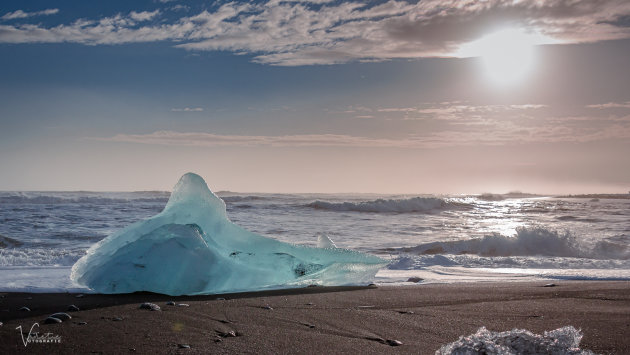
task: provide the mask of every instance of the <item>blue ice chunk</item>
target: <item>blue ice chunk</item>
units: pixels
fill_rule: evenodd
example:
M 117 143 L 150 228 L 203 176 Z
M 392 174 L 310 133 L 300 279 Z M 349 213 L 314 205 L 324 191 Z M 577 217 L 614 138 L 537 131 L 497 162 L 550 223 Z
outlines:
M 340 248 L 335 248 L 331 241 L 321 248 L 289 244 L 255 234 L 232 223 L 227 217 L 225 203 L 211 191 L 201 177 L 192 173 L 186 173 L 177 183 L 166 206 L 162 212 L 148 219 L 131 225 L 123 230 L 104 239 L 92 246 L 83 257 L 74 264 L 71 274 L 72 281 L 101 293 L 126 293 L 140 291 L 147 291 L 171 295 L 207 294 L 305 286 L 310 284 L 329 285 L 361 284 L 369 282 L 386 262 L 378 257 Z

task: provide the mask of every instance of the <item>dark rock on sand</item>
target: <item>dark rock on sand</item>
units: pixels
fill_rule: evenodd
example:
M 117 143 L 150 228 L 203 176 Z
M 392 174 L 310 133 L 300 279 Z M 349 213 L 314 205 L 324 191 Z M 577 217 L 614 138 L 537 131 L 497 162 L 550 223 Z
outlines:
M 72 318 L 69 314 L 61 312 L 57 312 L 59 313 L 55 313 L 50 316 L 51 317 L 59 319 L 63 321 L 65 321 Z
M 79 307 L 78 307 L 75 305 L 69 305 L 67 309 L 67 311 L 73 312 L 80 311 Z
M 25 306 L 23 308 L 22 306 L 19 310 L 19 311 L 23 311 L 30 312 L 31 310 L 31 309 Z
M 62 323 L 62 320 L 58 318 L 52 317 L 53 316 L 49 317 L 44 320 L 44 324 L 53 324 Z
M 221 337 L 225 338 L 230 337 L 236 337 L 237 335 L 237 333 L 235 331 L 231 330 L 227 332 L 217 331 L 217 334 Z
M 414 314 L 414 312 L 412 311 L 397 311 L 398 313 L 403 314 Z
M 403 343 L 397 340 L 388 340 L 390 339 L 386 340 L 386 344 L 392 346 L 399 346 L 403 344 Z
M 153 303 L 148 302 L 144 302 L 146 303 L 141 304 L 139 308 L 141 309 L 145 309 L 153 311 L 160 311 L 161 309 L 159 306 Z
M 423 278 L 417 277 L 412 277 L 408 278 L 407 282 L 411 282 L 416 283 L 423 281 Z
M 379 337 L 366 337 L 365 339 L 369 340 L 374 341 L 385 344 L 386 342 L 385 340 Z
M 167 304 L 165 305 L 174 306 L 176 305 L 176 303 L 172 301 L 169 301 L 165 303 Z
M 267 310 L 273 310 L 273 308 L 271 306 L 267 305 L 260 307 Z
M 77 325 L 87 325 L 88 323 L 84 321 L 80 322 L 78 322 Z

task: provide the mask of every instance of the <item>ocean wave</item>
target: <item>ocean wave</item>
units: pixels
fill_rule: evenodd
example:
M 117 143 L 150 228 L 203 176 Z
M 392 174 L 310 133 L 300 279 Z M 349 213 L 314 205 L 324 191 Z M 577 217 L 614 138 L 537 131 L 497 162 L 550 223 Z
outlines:
M 17 266 L 72 266 L 79 258 L 85 254 L 85 249 L 70 249 L 42 248 L 12 248 L 0 249 L 0 267 Z
M 18 240 L 2 235 L 0 235 L 0 248 L 11 248 L 18 247 L 23 245 L 23 243 Z
M 343 212 L 349 211 L 356 212 L 387 213 L 429 213 L 434 211 L 438 211 L 461 208 L 469 208 L 470 204 L 452 199 L 446 199 L 431 197 L 415 197 L 406 199 L 380 199 L 368 201 L 354 202 L 329 202 L 317 200 L 305 206 L 316 209 Z
M 35 192 L 5 192 L 0 195 L 0 204 L 103 204 L 126 203 L 130 202 L 139 203 L 145 202 L 154 203 L 167 203 L 170 194 L 167 192 L 141 192 L 119 193 L 106 193 L 74 192 L 45 193 Z
M 253 201 L 264 200 L 268 200 L 269 198 L 261 196 L 251 195 L 242 196 L 240 195 L 235 195 L 231 196 L 220 196 L 223 201 L 227 203 Z
M 601 240 L 594 244 L 579 241 L 569 232 L 560 232 L 542 227 L 521 227 L 516 229 L 516 236 L 507 236 L 496 234 L 489 235 L 479 238 L 442 242 L 434 242 L 422 244 L 414 247 L 398 249 L 402 252 L 426 255 L 443 254 L 471 254 L 489 257 L 531 256 L 566 257 L 601 259 L 611 259 L 626 260 L 630 259 L 630 251 L 626 245 L 612 240 Z

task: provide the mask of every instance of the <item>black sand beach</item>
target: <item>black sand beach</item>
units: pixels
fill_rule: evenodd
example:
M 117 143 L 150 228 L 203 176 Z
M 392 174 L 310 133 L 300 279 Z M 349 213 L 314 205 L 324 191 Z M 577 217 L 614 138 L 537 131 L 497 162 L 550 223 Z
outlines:
M 630 354 L 630 282 L 599 282 L 561 281 L 550 287 L 543 287 L 546 283 L 476 283 L 423 285 L 404 287 L 322 287 L 209 296 L 177 297 L 145 293 L 116 295 L 55 293 L 49 294 L 4 293 L 0 299 L 0 341 L 2 353 L 155 353 L 205 354 L 210 353 L 357 353 L 397 353 L 432 354 L 443 345 L 475 332 L 480 327 L 501 331 L 522 328 L 538 333 L 570 325 L 581 329 L 584 335 L 580 347 L 602 354 Z M 17 327 L 22 326 L 25 340 L 33 323 L 40 323 L 32 332 L 49 333 L 49 338 L 60 337 L 60 343 L 24 343 Z M 65 311 L 73 317 L 59 324 L 44 324 L 44 320 L 52 313 Z M 161 311 L 152 311 L 138 308 L 144 302 L 152 302 L 161 307 Z M 71 303 L 79 307 L 80 311 L 66 311 Z M 402 345 L 393 346 L 393 340 L 399 341 Z M 30 311 L 18 310 L 25 305 Z M 176 305 L 167 305 L 167 301 L 174 301 Z

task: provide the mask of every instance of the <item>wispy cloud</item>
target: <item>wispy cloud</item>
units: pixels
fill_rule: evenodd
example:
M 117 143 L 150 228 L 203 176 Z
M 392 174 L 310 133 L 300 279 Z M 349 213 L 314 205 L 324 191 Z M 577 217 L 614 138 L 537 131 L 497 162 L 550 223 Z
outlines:
M 151 12 L 147 11 L 140 12 L 130 11 L 129 15 L 133 20 L 141 22 L 143 21 L 147 21 L 152 19 L 159 15 L 160 11 L 159 10 L 155 10 Z
M 348 135 L 326 134 L 287 135 L 275 136 L 226 135 L 220 135 L 209 133 L 201 133 L 195 132 L 191 133 L 168 131 L 159 131 L 154 133 L 144 134 L 120 134 L 106 138 L 91 138 L 103 141 L 124 142 L 148 144 L 188 146 L 261 146 L 284 147 L 317 146 L 356 147 L 390 147 L 401 146 L 400 141 L 396 140 L 359 137 Z
M 630 3 L 626 0 L 533 0 L 511 1 L 489 0 L 425 0 L 414 3 L 393 0 L 377 3 L 319 0 L 301 1 L 271 0 L 264 3 L 242 2 L 231 2 L 223 4 L 210 11 L 205 10 L 195 15 L 172 20 L 164 18 L 159 24 L 139 26 L 137 22 L 156 12 L 136 12 L 93 20 L 79 19 L 71 23 L 48 27 L 37 24 L 0 25 L 0 43 L 71 42 L 89 44 L 115 44 L 157 41 L 171 41 L 181 48 L 189 50 L 208 51 L 221 50 L 253 55 L 253 60 L 260 63 L 286 66 L 342 63 L 352 61 L 377 61 L 401 58 L 455 56 L 461 46 L 480 38 L 490 30 L 508 27 L 517 27 L 561 43 L 580 43 L 625 38 L 630 38 L 630 28 L 620 20 L 630 16 Z
M 171 111 L 174 112 L 200 112 L 204 111 L 204 109 L 200 107 L 186 107 L 182 108 L 172 108 Z
M 630 101 L 625 101 L 627 102 L 620 102 L 622 103 L 615 102 L 611 102 L 603 104 L 598 104 L 588 105 L 585 107 L 589 108 L 600 109 L 621 108 L 630 108 Z
M 26 12 L 22 10 L 15 10 L 17 11 L 7 13 L 0 18 L 3 20 L 7 20 L 20 19 L 38 16 L 42 16 L 53 15 L 59 12 L 59 9 L 56 8 L 52 9 L 46 9 L 41 11 L 31 12 Z
M 499 117 L 504 118 L 507 116 L 523 116 L 534 110 L 542 109 L 548 106 L 539 104 L 483 105 L 476 105 L 464 102 L 442 102 L 440 103 L 424 103 L 414 107 L 396 107 L 380 108 L 376 110 L 381 113 L 402 115 L 402 119 L 407 120 L 429 120 L 462 121 L 469 121 L 481 118 L 486 119 Z
M 455 146 L 502 145 L 541 143 L 561 143 L 565 142 L 580 143 L 616 139 L 630 139 L 630 115 L 621 118 L 615 117 L 608 120 L 579 119 L 569 117 L 553 118 L 534 124 L 528 123 L 522 124 L 512 121 L 492 121 L 484 125 L 472 126 L 461 129 L 454 127 L 442 130 L 393 138 L 368 137 L 343 134 L 312 134 L 267 136 L 245 135 L 224 135 L 201 132 L 187 132 L 161 131 L 145 134 L 120 134 L 110 137 L 93 137 L 88 139 L 103 141 L 158 145 L 207 147 L 218 146 L 235 146 L 254 147 L 258 146 L 279 147 L 365 147 L 388 148 L 426 148 L 430 149 Z

